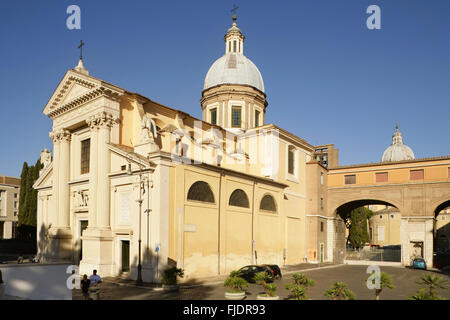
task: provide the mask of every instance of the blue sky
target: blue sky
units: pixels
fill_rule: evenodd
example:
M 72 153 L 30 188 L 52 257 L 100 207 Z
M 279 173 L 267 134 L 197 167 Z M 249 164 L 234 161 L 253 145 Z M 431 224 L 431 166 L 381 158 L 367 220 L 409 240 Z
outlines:
M 274 123 L 315 145 L 333 143 L 340 151 L 340 164 L 379 162 L 384 151 L 389 145 L 397 121 L 406 144 L 412 148 L 417 158 L 450 155 L 449 130 L 450 107 L 450 0 L 405 0 L 385 1 L 376 0 L 240 1 L 137 1 L 86 1 L 43 0 L 39 1 L 0 1 L 0 138 L 0 174 L 19 176 L 24 161 L 34 164 L 43 148 L 52 148 L 48 133 L 51 129 L 51 121 L 41 112 L 66 70 L 76 66 L 79 53 L 77 46 L 81 38 L 85 43 L 84 62 L 91 75 L 138 93 L 165 105 L 179 109 L 201 118 L 200 101 L 204 78 L 211 64 L 224 53 L 223 35 L 232 23 L 230 10 L 235 2 L 238 6 L 238 25 L 246 36 L 245 53 L 259 68 L 264 79 L 268 102 L 266 122 Z M 382 30 L 368 30 L 366 26 L 366 8 L 373 3 L 381 7 Z M 81 30 L 67 30 L 66 25 L 66 9 L 72 3 L 81 7 Z

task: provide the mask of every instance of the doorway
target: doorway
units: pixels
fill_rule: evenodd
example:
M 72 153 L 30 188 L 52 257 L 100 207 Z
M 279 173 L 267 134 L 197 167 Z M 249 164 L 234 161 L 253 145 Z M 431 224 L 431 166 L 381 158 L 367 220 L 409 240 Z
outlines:
M 82 244 L 83 240 L 82 239 L 83 231 L 87 229 L 88 225 L 88 220 L 80 220 L 80 228 L 79 233 L 80 237 L 79 238 L 80 240 L 79 261 L 83 260 L 82 259 L 82 251 L 83 249 Z
M 320 263 L 323 263 L 324 261 L 324 243 L 320 243 Z
M 129 262 L 130 256 L 130 241 L 128 240 L 122 240 L 121 243 L 122 251 L 121 249 L 122 253 L 121 258 L 122 256 L 122 261 L 121 266 L 122 264 L 121 272 L 129 272 L 130 270 L 130 260 Z

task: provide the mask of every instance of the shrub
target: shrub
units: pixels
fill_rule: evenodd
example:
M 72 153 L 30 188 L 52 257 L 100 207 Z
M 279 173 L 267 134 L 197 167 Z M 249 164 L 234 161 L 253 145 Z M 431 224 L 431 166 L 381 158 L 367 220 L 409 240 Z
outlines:
M 181 277 L 181 279 L 184 275 L 184 271 L 185 270 L 174 267 L 169 267 L 163 271 L 161 279 L 163 284 L 168 285 L 176 285 L 177 283 L 177 277 Z
M 278 287 L 274 284 L 269 284 L 268 282 L 270 278 L 268 274 L 265 272 L 260 272 L 256 274 L 254 278 L 257 283 L 263 287 L 266 296 L 272 297 L 276 296 L 275 292 L 277 288 Z
M 246 280 L 241 277 L 241 273 L 237 271 L 232 271 L 228 277 L 226 279 L 223 286 L 231 288 L 227 291 L 230 293 L 239 293 L 244 292 L 246 287 L 248 287 L 248 284 Z
M 354 300 L 356 297 L 354 293 L 349 289 L 348 289 L 346 284 L 342 282 L 337 282 L 333 284 L 333 286 L 328 290 L 324 291 L 324 295 L 327 297 L 331 298 L 333 300 Z

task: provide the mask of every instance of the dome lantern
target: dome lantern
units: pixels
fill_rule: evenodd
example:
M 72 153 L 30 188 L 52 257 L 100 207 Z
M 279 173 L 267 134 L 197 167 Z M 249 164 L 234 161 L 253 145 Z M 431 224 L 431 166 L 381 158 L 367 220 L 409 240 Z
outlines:
M 232 18 L 233 18 L 233 22 L 232 26 L 228 30 L 224 38 L 226 46 L 225 51 L 226 54 L 231 53 L 238 53 L 243 54 L 243 45 L 245 38 L 241 31 L 237 26 L 237 25 L 236 21 L 237 17 L 235 13 Z
M 396 161 L 411 160 L 415 159 L 414 153 L 411 148 L 403 144 L 402 135 L 399 131 L 397 124 L 396 129 L 392 137 L 392 143 L 384 152 L 382 158 L 382 162 L 389 162 Z

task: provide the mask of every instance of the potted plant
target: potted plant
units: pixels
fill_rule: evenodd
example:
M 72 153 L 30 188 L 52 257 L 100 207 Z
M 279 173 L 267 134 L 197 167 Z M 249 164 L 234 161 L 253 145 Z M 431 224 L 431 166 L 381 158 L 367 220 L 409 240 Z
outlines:
M 265 272 L 260 272 L 255 275 L 254 279 L 256 283 L 262 286 L 264 290 L 264 293 L 262 294 L 257 295 L 257 299 L 260 300 L 278 300 L 279 298 L 280 297 L 275 294 L 277 287 L 277 285 L 268 283 L 269 279 L 270 279 L 269 275 Z
M 286 289 L 290 291 L 291 292 L 291 296 L 296 300 L 308 300 L 307 292 L 309 287 L 314 286 L 315 282 L 311 279 L 306 276 L 306 275 L 299 273 L 294 273 L 293 275 L 294 283 L 286 285 Z
M 324 291 L 324 296 L 331 298 L 333 300 L 355 300 L 356 297 L 354 293 L 349 289 L 348 288 L 346 284 L 342 282 L 335 282 L 331 288 L 331 289 Z
M 241 300 L 245 298 L 245 288 L 249 286 L 248 285 L 247 281 L 241 277 L 241 273 L 237 271 L 232 271 L 229 276 L 228 276 L 224 282 L 224 286 L 229 288 L 225 293 L 225 298 L 231 300 Z
M 163 271 L 162 275 L 161 280 L 163 284 L 163 289 L 166 291 L 176 291 L 180 288 L 179 287 L 177 283 L 177 277 L 181 277 L 181 279 L 184 275 L 184 273 L 183 269 L 177 268 L 174 266 L 168 268 Z

